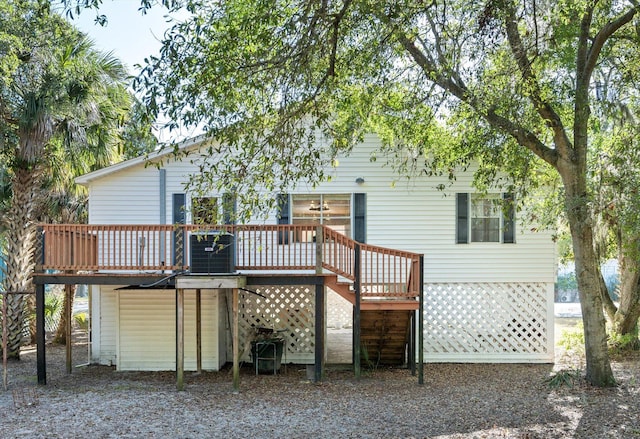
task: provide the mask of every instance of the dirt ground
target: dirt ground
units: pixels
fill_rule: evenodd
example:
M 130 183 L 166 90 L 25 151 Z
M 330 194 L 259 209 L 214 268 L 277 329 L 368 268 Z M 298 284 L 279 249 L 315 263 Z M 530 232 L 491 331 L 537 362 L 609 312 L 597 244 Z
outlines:
M 288 365 L 277 375 L 255 375 L 249 364 L 242 369 L 240 393 L 233 393 L 231 371 L 185 375 L 185 391 L 176 391 L 174 374 L 167 372 L 116 372 L 111 366 L 75 366 L 70 376 L 65 373 L 65 347 L 48 345 L 47 349 L 48 385 L 37 387 L 35 348 L 24 348 L 21 361 L 8 363 L 8 390 L 0 390 L 0 438 L 213 438 L 521 438 L 640 438 L 640 355 L 614 360 L 613 365 L 619 386 L 606 389 L 592 388 L 579 378 L 571 386 L 551 387 L 545 381 L 553 371 L 579 366 L 581 361 L 557 352 L 558 364 L 425 364 L 424 386 L 408 370 L 383 368 L 366 371 L 358 381 L 348 365 L 329 366 L 322 384 L 308 381 L 305 366 Z M 87 363 L 86 341 L 76 338 L 74 364 Z

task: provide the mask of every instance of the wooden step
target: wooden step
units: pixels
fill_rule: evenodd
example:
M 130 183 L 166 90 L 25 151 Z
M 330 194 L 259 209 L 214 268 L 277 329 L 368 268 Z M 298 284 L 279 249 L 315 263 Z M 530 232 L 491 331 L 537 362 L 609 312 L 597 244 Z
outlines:
M 393 311 L 411 311 L 419 309 L 419 303 L 417 300 L 403 299 L 376 300 L 370 299 L 368 300 L 361 300 L 361 311 L 372 311 L 376 310 L 380 311 L 384 310 Z

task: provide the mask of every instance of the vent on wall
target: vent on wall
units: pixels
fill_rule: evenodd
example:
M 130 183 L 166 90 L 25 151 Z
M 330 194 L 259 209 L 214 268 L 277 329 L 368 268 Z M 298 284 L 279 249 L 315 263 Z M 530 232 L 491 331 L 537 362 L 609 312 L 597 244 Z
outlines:
M 235 272 L 234 251 L 234 236 L 230 234 L 215 232 L 193 233 L 190 238 L 191 259 L 190 272 L 194 274 L 225 274 Z

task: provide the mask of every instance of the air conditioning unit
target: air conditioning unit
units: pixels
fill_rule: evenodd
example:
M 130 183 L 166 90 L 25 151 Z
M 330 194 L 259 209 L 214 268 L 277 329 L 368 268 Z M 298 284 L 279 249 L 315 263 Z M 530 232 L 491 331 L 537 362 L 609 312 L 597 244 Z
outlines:
M 235 272 L 235 256 L 234 235 L 215 231 L 204 232 L 192 233 L 190 237 L 190 254 L 191 258 L 190 271 L 193 274 L 226 274 Z

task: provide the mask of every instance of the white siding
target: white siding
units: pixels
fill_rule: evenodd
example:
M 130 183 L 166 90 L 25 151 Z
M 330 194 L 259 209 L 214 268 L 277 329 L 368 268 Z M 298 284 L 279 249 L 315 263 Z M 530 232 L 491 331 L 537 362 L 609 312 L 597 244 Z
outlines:
M 117 365 L 118 370 L 175 370 L 176 343 L 175 304 L 175 290 L 127 290 L 118 291 L 119 297 L 118 358 Z M 201 310 L 202 314 L 202 367 L 206 370 L 219 370 L 218 312 L 219 294 L 216 290 L 202 290 Z M 196 370 L 196 346 L 195 291 L 185 291 L 185 370 Z
M 365 142 L 348 157 L 342 158 L 333 172 L 331 181 L 320 184 L 317 188 L 299 187 L 292 193 L 367 193 L 366 209 L 367 243 L 425 254 L 425 282 L 555 282 L 555 248 L 550 231 L 532 232 L 531 227 L 518 221 L 516 228 L 516 244 L 484 243 L 455 244 L 456 213 L 455 192 L 473 192 L 471 171 L 460 175 L 451 187 L 446 178 L 421 178 L 412 180 L 400 179 L 389 166 L 385 166 L 385 159 L 379 156 L 374 163 L 369 160 L 378 147 L 377 138 L 372 135 L 366 137 Z M 365 178 L 365 183 L 359 186 L 355 181 L 359 177 Z M 436 189 L 441 183 L 448 187 L 444 192 Z
M 159 199 L 160 181 L 159 170 L 152 166 L 146 167 L 142 165 L 137 167 L 128 169 L 106 176 L 99 181 L 89 186 L 89 222 L 93 224 L 158 224 L 160 207 Z
M 117 309 L 117 294 L 115 290 L 118 286 L 102 286 L 91 286 L 91 323 L 92 331 L 91 358 L 93 362 L 103 365 L 112 365 L 116 364 Z
M 363 192 L 367 194 L 367 243 L 425 254 L 425 282 L 555 282 L 555 248 L 549 231 L 531 232 L 533 227 L 518 221 L 516 227 L 516 244 L 484 243 L 455 244 L 455 192 L 473 192 L 471 172 L 460 174 L 453 185 L 449 186 L 446 178 L 417 178 L 413 180 L 400 179 L 380 156 L 374 163 L 369 159 L 379 146 L 377 136 L 369 135 L 350 155 L 339 159 L 337 167 L 330 170 L 331 181 L 322 183 L 315 189 L 303 184 L 291 193 L 352 193 Z M 159 198 L 159 173 L 155 167 L 141 164 L 92 181 L 90 185 L 90 222 L 98 224 L 159 223 L 160 202 Z M 191 173 L 198 172 L 197 156 L 191 155 L 181 162 L 165 161 L 167 176 L 166 223 L 172 223 L 172 193 L 184 193 L 184 184 Z M 354 181 L 359 177 L 364 178 L 366 183 L 359 185 Z M 435 189 L 441 184 L 448 186 L 444 192 Z M 275 214 L 266 222 L 275 223 Z

